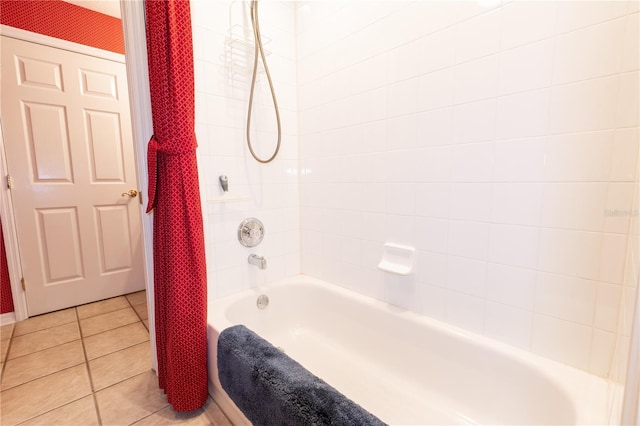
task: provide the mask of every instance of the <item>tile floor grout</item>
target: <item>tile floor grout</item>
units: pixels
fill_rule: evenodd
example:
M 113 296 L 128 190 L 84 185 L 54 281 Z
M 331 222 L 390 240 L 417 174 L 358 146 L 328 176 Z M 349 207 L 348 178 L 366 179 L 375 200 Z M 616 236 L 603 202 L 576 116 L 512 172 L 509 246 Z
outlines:
M 28 353 L 13 358 L 9 358 L 10 349 L 10 345 L 7 352 L 6 361 L 2 364 L 5 364 L 9 361 L 18 360 L 22 358 L 46 351 L 62 345 L 78 341 L 80 341 L 83 347 L 83 351 L 85 352 L 86 362 L 87 363 L 94 360 L 99 359 L 112 354 L 121 350 L 127 349 L 145 342 L 135 343 L 112 352 L 108 352 L 90 359 L 89 360 L 86 354 L 84 338 L 83 337 L 62 343 L 54 346 L 41 349 Z M 93 337 L 98 335 L 104 333 L 124 328 L 136 323 L 127 324 L 107 330 L 103 332 L 90 335 L 84 337 Z M 28 334 L 24 334 L 16 337 L 28 336 Z M 62 325 L 70 324 L 71 323 L 61 324 Z M 82 333 L 80 325 L 79 327 L 81 333 Z
M 32 379 L 26 381 L 15 385 L 13 385 L 7 388 L 3 388 L 0 392 L 2 392 L 19 387 L 43 378 L 49 377 L 54 374 L 74 368 L 87 363 L 85 362 L 81 362 L 76 364 L 61 368 L 60 369 L 48 374 Z
M 9 358 L 8 355 L 10 350 L 10 346 L 7 352 L 7 360 L 13 360 L 18 359 L 37 353 L 45 351 L 52 348 L 52 347 L 41 349 L 22 355 L 13 358 Z M 136 323 L 137 321 L 132 323 L 126 324 L 98 333 L 87 336 L 84 336 L 84 338 L 94 337 L 100 334 L 117 330 L 121 329 Z M 60 345 L 52 346 L 55 347 L 60 346 L 67 343 L 80 340 L 84 340 L 83 338 L 79 338 L 68 342 L 62 343 Z M 34 332 L 30 333 L 24 334 L 23 335 L 15 336 L 15 338 L 19 337 L 28 336 L 31 334 L 36 333 Z M 67 325 L 73 323 L 71 322 L 63 324 L 58 325 Z M 99 356 L 101 357 L 109 354 L 107 354 Z M 44 330 L 39 330 L 35 332 L 43 331 Z M 95 360 L 100 357 L 96 357 Z M 9 338 L 5 340 L 10 340 Z
M 10 402 L 5 405 L 5 399 L 11 399 L 8 395 L 25 394 L 16 389 L 22 386 L 28 386 L 25 391 L 41 384 L 43 380 L 54 379 L 54 375 L 66 372 L 70 375 L 76 374 L 80 365 L 84 365 L 83 371 L 87 377 L 78 380 L 88 380 L 88 387 L 70 396 L 58 405 L 58 403 L 36 410 L 14 414 L 17 420 L 11 424 L 30 423 L 47 418 L 59 418 L 72 409 L 77 409 L 77 414 L 92 417 L 85 419 L 100 424 L 133 424 L 146 419 L 174 424 L 187 423 L 192 424 L 227 425 L 231 424 L 216 404 L 209 398 L 205 407 L 192 413 L 174 413 L 163 392 L 157 388 L 157 378 L 151 368 L 149 359 L 148 367 L 137 365 L 130 372 L 108 376 L 114 368 L 109 365 L 112 360 L 106 358 L 116 356 L 116 361 L 127 363 L 123 351 L 129 351 L 126 356 L 130 357 L 132 348 L 138 347 L 134 354 L 139 354 L 145 344 L 150 346 L 149 329 L 143 314 L 146 310 L 146 297 L 139 303 L 133 304 L 131 295 L 143 293 L 139 292 L 68 309 L 73 309 L 73 320 L 67 322 L 57 323 L 58 320 L 65 321 L 65 317 L 53 319 L 53 324 L 46 324 L 42 318 L 46 315 L 58 315 L 66 309 L 32 318 L 37 321 L 29 323 L 34 329 L 26 333 L 15 336 L 20 328 L 25 328 L 28 320 L 12 325 L 7 339 L 4 335 L 1 343 L 7 347 L 2 356 L 0 374 L 0 384 L 5 380 L 8 365 L 13 367 L 9 372 L 12 380 L 8 388 L 0 387 L 2 410 L 6 415 Z M 54 351 L 64 345 L 69 345 L 79 340 L 82 352 L 82 361 L 77 362 L 71 358 L 73 365 L 59 364 L 54 368 L 43 367 L 41 360 L 35 367 L 36 372 L 33 376 L 29 374 L 21 375 L 22 370 L 30 370 L 28 366 L 12 366 L 18 362 L 23 363 L 31 362 L 24 357 L 35 355 L 34 360 L 38 360 L 36 355 L 48 350 Z M 52 346 L 42 347 L 28 347 L 29 335 L 61 326 L 72 324 L 75 320 L 76 328 L 71 336 L 77 338 L 59 343 L 54 338 Z M 135 315 L 136 321 L 104 329 L 91 322 L 93 330 L 101 330 L 86 337 L 83 331 L 87 324 L 82 322 L 106 314 L 105 321 L 108 322 L 115 312 L 127 313 L 130 309 Z M 147 392 L 149 401 L 139 401 L 142 405 L 132 407 L 133 411 L 138 410 L 135 419 L 129 419 L 120 423 L 112 417 L 118 411 L 127 415 L 131 413 L 122 410 L 121 404 L 115 405 L 116 411 L 108 411 L 113 405 L 109 407 L 108 394 L 114 394 L 126 404 L 139 397 L 141 393 Z M 23 338 L 19 350 L 24 353 L 14 358 L 9 358 L 15 338 Z M 144 387 L 128 396 L 120 394 L 123 387 L 129 387 L 137 382 Z M 124 328 L 140 322 L 146 334 L 146 340 L 142 340 L 145 336 L 141 331 L 133 327 L 134 334 L 127 334 Z M 85 310 L 92 315 L 81 318 L 80 308 L 90 305 L 96 308 Z M 87 338 L 91 338 L 92 352 L 99 355 L 91 359 L 87 345 Z M 102 341 L 94 336 L 110 333 L 108 341 Z M 116 301 L 120 297 L 126 301 L 126 307 L 121 309 Z M 96 377 L 99 372 L 101 376 L 101 388 L 97 390 Z M 88 395 L 92 397 L 92 412 L 89 408 Z M 129 316 L 121 315 L 119 319 L 130 320 Z M 75 358 L 80 354 L 76 346 L 75 353 Z M 35 341 L 41 336 L 31 336 Z M 117 358 L 117 353 L 122 353 L 122 358 Z M 115 344 L 110 348 L 104 344 Z M 63 331 L 69 336 L 70 330 Z M 133 364 L 136 360 L 130 360 L 129 364 Z M 108 413 L 111 420 L 104 417 Z M 144 311 L 140 306 L 145 305 Z M 107 323 L 107 327 L 114 325 Z M 18 410 L 25 407 L 19 406 Z
M 126 299 L 129 304 L 130 308 L 131 308 L 142 323 L 145 327 L 149 332 L 149 327 L 145 324 L 144 319 L 143 319 L 135 308 L 135 306 L 137 306 L 142 304 L 144 303 L 141 303 L 137 305 L 133 305 L 133 304 L 129 298 L 126 298 Z M 147 305 L 146 294 L 145 295 L 145 299 L 144 304 Z
M 11 344 L 13 340 L 13 336 L 15 329 L 15 325 L 11 328 L 11 332 L 9 338 L 4 340 L 8 341 L 8 345 L 7 350 L 4 356 L 0 359 L 2 362 L 2 368 L 0 368 L 0 383 L 2 382 L 2 378 L 4 375 L 4 371 L 6 368 L 6 366 L 11 347 Z M 0 390 L 1 392 L 1 388 L 0 386 Z
M 77 307 L 74 307 L 74 311 L 76 319 L 78 326 L 80 336 L 80 340 L 82 347 L 84 359 L 85 368 L 89 381 L 91 392 L 93 402 L 96 413 L 97 420 L 99 425 L 102 425 L 102 421 L 100 413 L 100 409 L 98 403 L 95 389 L 93 377 L 90 370 L 89 365 L 89 361 L 86 348 L 84 337 L 82 330 L 82 325 L 78 313 Z

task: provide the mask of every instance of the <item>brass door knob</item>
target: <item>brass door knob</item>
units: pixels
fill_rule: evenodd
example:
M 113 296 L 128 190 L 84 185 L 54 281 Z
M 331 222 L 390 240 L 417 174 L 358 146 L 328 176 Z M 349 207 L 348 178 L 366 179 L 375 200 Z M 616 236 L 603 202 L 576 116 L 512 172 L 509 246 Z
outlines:
M 131 196 L 129 197 L 134 198 L 138 195 L 138 191 L 136 189 L 132 189 L 127 192 L 123 192 L 121 195 L 122 197 L 127 196 Z

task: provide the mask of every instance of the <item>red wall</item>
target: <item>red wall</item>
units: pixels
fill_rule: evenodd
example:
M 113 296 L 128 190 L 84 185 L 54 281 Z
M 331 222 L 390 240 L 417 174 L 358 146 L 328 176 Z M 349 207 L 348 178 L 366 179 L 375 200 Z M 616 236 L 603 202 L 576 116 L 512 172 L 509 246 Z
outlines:
M 12 297 L 6 254 L 1 224 L 0 222 L 0 314 L 2 314 L 14 311 L 14 307 Z
M 0 23 L 9 26 L 102 49 L 124 54 L 124 43 L 121 20 L 117 18 L 87 9 L 59 0 L 25 0 L 21 1 L 7 0 L 0 0 Z

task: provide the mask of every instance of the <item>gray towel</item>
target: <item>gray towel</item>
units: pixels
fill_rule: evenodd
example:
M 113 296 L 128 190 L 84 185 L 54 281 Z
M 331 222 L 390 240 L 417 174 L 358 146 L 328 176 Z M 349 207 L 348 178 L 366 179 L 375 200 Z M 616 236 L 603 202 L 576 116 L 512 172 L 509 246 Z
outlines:
M 347 426 L 368 425 L 386 425 L 383 422 L 346 397 L 255 333 L 241 324 L 226 329 L 219 335 L 217 352 L 219 378 L 223 388 L 250 421 L 256 426 L 293 425 L 307 426 L 312 425 L 343 425 Z

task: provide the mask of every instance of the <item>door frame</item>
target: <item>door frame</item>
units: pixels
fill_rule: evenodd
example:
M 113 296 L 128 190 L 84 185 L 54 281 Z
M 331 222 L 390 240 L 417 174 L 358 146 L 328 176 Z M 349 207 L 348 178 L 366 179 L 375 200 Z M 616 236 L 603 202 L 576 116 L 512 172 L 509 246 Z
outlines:
M 153 265 L 153 212 L 146 214 L 145 209 L 147 200 L 148 188 L 147 147 L 149 138 L 153 135 L 153 127 L 147 55 L 145 8 L 145 2 L 140 0 L 120 0 L 125 48 L 127 60 L 125 61 L 128 84 L 135 159 L 139 189 L 145 196 L 140 210 L 142 226 L 143 250 L 143 257 L 145 272 L 145 282 L 149 323 L 149 330 L 152 354 L 152 368 L 157 372 L 157 356 L 155 330 L 154 270 Z
M 147 144 L 149 138 L 153 133 L 147 59 L 144 2 L 136 1 L 120 0 L 126 56 L 126 62 L 124 55 L 3 25 L 0 25 L 0 35 L 6 36 L 91 56 L 125 63 L 129 93 L 134 153 L 137 176 L 137 186 L 143 196 L 148 193 L 148 182 L 146 156 Z M 20 283 L 22 274 L 19 248 L 16 231 L 14 213 L 10 192 L 6 183 L 6 177 L 8 173 L 2 129 L 2 123 L 0 118 L 0 152 L 2 156 L 0 163 L 0 173 L 2 180 L 0 193 L 2 225 L 5 243 L 16 320 L 20 321 L 28 318 L 26 297 Z M 144 212 L 144 205 L 141 205 L 140 212 L 142 228 L 142 240 L 144 273 L 149 321 L 149 330 L 152 349 L 152 368 L 157 371 L 153 282 L 153 215 Z

